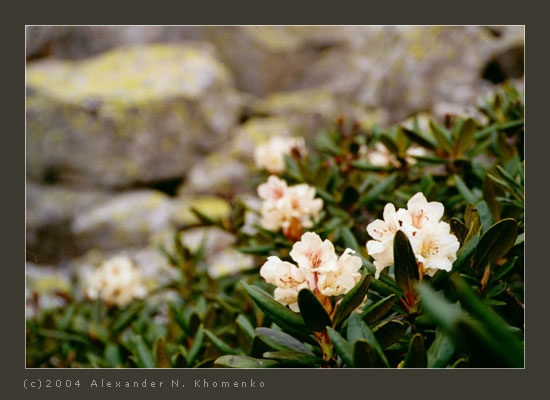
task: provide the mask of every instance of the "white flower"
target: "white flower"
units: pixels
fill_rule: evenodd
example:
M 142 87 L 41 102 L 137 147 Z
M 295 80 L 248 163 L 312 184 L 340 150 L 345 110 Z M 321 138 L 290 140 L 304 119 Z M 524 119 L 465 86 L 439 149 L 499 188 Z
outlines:
M 263 201 L 260 209 L 261 219 L 261 226 L 265 229 L 273 231 L 277 231 L 283 229 L 286 235 L 292 233 L 291 237 L 298 233 L 298 238 L 302 228 L 309 228 L 313 226 L 313 221 L 317 216 L 323 207 L 323 203 L 322 199 L 315 198 L 315 189 L 307 184 L 301 184 L 288 187 L 285 181 L 273 175 L 269 177 L 267 182 L 258 186 L 258 195 Z
M 456 236 L 450 233 L 450 224 L 443 222 L 428 225 L 418 232 L 411 240 L 411 245 L 419 263 L 422 263 L 422 267 L 425 274 L 432 276 L 439 270 L 451 271 L 452 267 L 452 263 L 456 260 L 456 252 L 458 251 L 460 244 Z
M 444 205 L 438 202 L 428 202 L 424 195 L 419 192 L 410 199 L 407 204 L 407 209 L 399 209 L 396 213 L 393 204 L 389 203 L 384 208 L 384 220 L 376 220 L 367 226 L 367 231 L 373 239 L 367 242 L 367 251 L 373 258 L 376 269 L 375 277 L 378 278 L 383 269 L 394 263 L 393 254 L 393 240 L 397 230 L 403 231 L 408 237 L 418 262 L 422 267 L 424 273 L 431 276 L 439 269 L 450 271 L 453 263 L 456 259 L 456 253 L 460 245 L 457 238 L 450 231 L 450 227 L 448 223 L 440 221 L 444 213 Z
M 287 305 L 294 311 L 298 311 L 297 297 L 300 289 L 308 288 L 308 283 L 302 271 L 292 263 L 286 262 L 275 256 L 270 256 L 266 262 L 262 267 L 259 274 L 269 283 L 277 286 L 274 292 L 274 298 L 282 304 Z
M 327 239 L 323 241 L 315 232 L 307 232 L 302 235 L 301 240 L 293 245 L 290 255 L 300 268 L 310 280 L 315 274 L 338 270 L 337 257 L 333 244 Z
M 439 222 L 444 212 L 444 207 L 442 203 L 436 202 L 428 202 L 425 196 L 421 192 L 417 192 L 407 203 L 407 209 L 400 209 L 396 212 L 399 219 L 407 229 L 413 228 L 412 231 L 421 229 L 430 224 L 435 224 Z
M 283 198 L 286 193 L 287 189 L 287 185 L 285 181 L 273 175 L 268 178 L 267 182 L 259 185 L 257 190 L 259 196 L 264 202 L 275 203 L 282 198 Z
M 274 256 L 269 257 L 260 270 L 260 275 L 269 283 L 275 285 L 274 298 L 282 304 L 287 305 L 294 311 L 299 312 L 297 297 L 300 290 L 308 288 L 318 295 L 325 305 L 330 308 L 331 304 L 326 297 L 342 295 L 350 291 L 361 278 L 360 270 L 362 263 L 360 258 L 352 255 L 354 250 L 348 249 L 338 259 L 333 245 L 329 240 L 322 241 L 318 235 L 312 232 L 307 232 L 302 235 L 301 241 L 295 243 L 290 255 L 298 266 Z
M 393 241 L 395 233 L 400 229 L 400 225 L 397 213 L 393 204 L 389 203 L 384 207 L 383 220 L 375 220 L 367 226 L 367 231 L 374 240 L 367 241 L 367 253 L 373 257 L 376 270 L 375 277 L 378 278 L 382 270 L 393 263 Z
M 355 253 L 352 249 L 347 248 L 337 261 L 338 270 L 334 271 L 330 271 L 320 276 L 318 282 L 319 291 L 325 296 L 335 296 L 342 295 L 350 291 L 355 286 L 362 276 L 359 271 L 362 265 L 361 258 L 351 255 Z
M 394 155 L 381 143 L 377 142 L 374 147 L 374 149 L 367 150 L 366 154 L 366 158 L 369 163 L 375 166 L 383 167 L 392 166 L 399 166 L 398 162 Z
M 285 163 L 284 159 L 285 155 L 290 155 L 294 151 L 301 155 L 306 154 L 305 142 L 303 137 L 293 137 L 275 136 L 266 143 L 257 147 L 254 155 L 255 163 L 258 168 L 264 169 L 273 174 L 279 174 L 283 172 L 285 168 Z
M 134 298 L 141 298 L 145 296 L 147 292 L 146 288 L 143 283 L 142 275 L 129 258 L 125 256 L 119 255 L 108 260 L 89 276 L 87 283 L 86 293 L 88 297 L 94 299 L 99 297 L 104 301 L 108 303 L 124 306 L 131 302 Z
M 306 184 L 300 184 L 289 187 L 284 197 L 281 202 L 281 209 L 285 217 L 283 223 L 283 228 L 288 227 L 292 218 L 294 218 L 300 221 L 303 228 L 309 228 L 313 226 L 313 222 L 312 218 L 316 217 L 323 207 L 323 200 L 315 197 L 316 192 L 314 188 Z

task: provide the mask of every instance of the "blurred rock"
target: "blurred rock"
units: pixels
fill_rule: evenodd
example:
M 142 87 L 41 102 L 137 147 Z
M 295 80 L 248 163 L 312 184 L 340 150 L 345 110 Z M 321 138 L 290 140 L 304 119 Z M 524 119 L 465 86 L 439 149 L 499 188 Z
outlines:
M 233 248 L 227 248 L 207 260 L 207 271 L 210 276 L 215 279 L 223 276 L 230 275 L 253 268 L 255 265 L 253 256 L 244 254 Z
M 27 26 L 26 45 L 27 57 L 36 57 L 48 55 L 69 59 L 80 59 L 89 57 L 122 45 L 181 41 L 183 39 L 197 39 L 202 30 L 201 26 Z
M 230 247 L 236 240 L 234 236 L 227 232 L 215 227 L 200 227 L 183 231 L 180 235 L 183 244 L 192 252 L 196 252 L 202 244 L 204 247 L 205 255 L 208 257 L 212 256 L 224 249 Z
M 479 94 L 491 87 L 490 83 L 482 78 L 482 71 L 493 54 L 523 43 L 524 27 L 502 27 L 499 36 L 495 36 L 489 29 L 482 27 L 444 27 L 440 26 L 426 27 L 403 27 L 364 27 L 354 42 L 347 47 L 329 49 L 318 57 L 304 76 L 293 83 L 290 88 L 296 89 L 318 87 L 340 95 L 367 107 L 381 107 L 391 114 L 391 123 L 397 122 L 418 111 L 429 110 L 433 104 L 441 102 L 468 104 Z
M 27 260 L 42 264 L 58 262 L 60 258 L 69 258 L 81 254 L 84 248 L 75 241 L 71 226 L 71 222 L 76 216 L 95 204 L 104 201 L 109 198 L 109 194 L 100 191 L 82 190 L 61 186 L 40 185 L 28 182 L 26 186 L 26 240 Z
M 205 45 L 187 44 L 183 46 L 161 45 L 122 48 L 82 62 L 45 61 L 29 64 L 27 71 L 27 174 L 34 179 L 42 179 L 54 175 L 55 179 L 106 186 L 124 186 L 139 182 L 150 182 L 182 176 L 189 167 L 204 155 L 222 145 L 239 116 L 240 96 L 233 90 L 230 72 L 216 60 L 210 47 Z
M 228 202 L 218 197 L 206 195 L 192 195 L 188 196 L 182 196 L 174 198 L 171 202 L 172 209 L 171 212 L 171 221 L 177 226 L 183 226 L 192 225 L 200 222 L 196 216 L 191 210 L 192 208 L 213 219 L 221 219 L 226 217 L 229 215 L 231 208 Z
M 168 229 L 171 225 L 173 208 L 170 198 L 162 193 L 150 190 L 140 190 L 116 195 L 106 201 L 98 203 L 76 216 L 71 226 L 72 231 L 75 235 L 80 246 L 87 249 L 98 248 L 104 250 L 111 250 L 124 247 L 135 246 L 145 246 L 155 234 L 160 234 Z
M 248 166 L 241 160 L 225 153 L 213 153 L 197 163 L 190 169 L 187 175 L 185 183 L 179 190 L 179 194 L 200 193 L 230 195 L 240 191 L 246 178 L 250 173 Z

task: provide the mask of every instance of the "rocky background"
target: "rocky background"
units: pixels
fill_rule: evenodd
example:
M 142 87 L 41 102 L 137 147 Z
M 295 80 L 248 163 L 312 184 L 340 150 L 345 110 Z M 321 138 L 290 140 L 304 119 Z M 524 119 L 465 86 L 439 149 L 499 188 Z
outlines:
M 421 111 L 440 118 L 448 112 L 468 113 L 477 100 L 507 78 L 522 84 L 524 27 L 109 27 L 56 27 L 28 26 L 26 40 L 27 70 L 26 74 L 27 268 L 27 291 L 41 293 L 72 286 L 77 278 L 114 253 L 128 253 L 151 279 L 162 281 L 170 269 L 157 248 L 176 229 L 196 223 L 189 207 L 194 206 L 208 214 L 224 215 L 230 210 L 226 199 L 235 194 L 254 193 L 248 179 L 254 146 L 275 134 L 312 136 L 318 128 L 332 124 L 339 116 L 359 122 L 365 129 L 397 123 Z M 251 263 L 250 259 L 230 249 L 232 238 L 217 230 L 189 229 L 183 239 L 190 246 L 197 246 L 207 232 L 209 261 L 214 276 Z

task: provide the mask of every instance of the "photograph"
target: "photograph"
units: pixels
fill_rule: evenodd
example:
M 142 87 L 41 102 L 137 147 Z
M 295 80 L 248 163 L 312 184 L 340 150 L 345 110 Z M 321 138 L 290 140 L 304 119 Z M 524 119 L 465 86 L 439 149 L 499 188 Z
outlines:
M 47 368 L 94 369 L 130 368 L 353 369 L 525 369 L 525 25 L 25 25 L 25 352 L 20 359 L 26 370 Z

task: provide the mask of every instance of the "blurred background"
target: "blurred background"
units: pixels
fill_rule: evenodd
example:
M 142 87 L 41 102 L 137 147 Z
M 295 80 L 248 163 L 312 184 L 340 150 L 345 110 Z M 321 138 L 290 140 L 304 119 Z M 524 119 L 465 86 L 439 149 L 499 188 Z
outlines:
M 63 300 L 51 294 L 68 288 L 111 255 L 122 253 L 129 255 L 147 277 L 159 284 L 174 271 L 157 249 L 158 243 L 165 243 L 176 228 L 191 227 L 197 222 L 189 207 L 195 207 L 208 215 L 223 216 L 229 212 L 229 200 L 237 195 L 252 201 L 256 186 L 250 183 L 254 147 L 274 135 L 296 135 L 311 138 L 318 129 L 334 124 L 338 117 L 357 122 L 368 131 L 375 123 L 381 128 L 425 113 L 442 120 L 447 113 L 474 114 L 473 104 L 507 79 L 523 87 L 524 27 L 366 27 L 144 26 L 28 26 L 26 34 L 26 225 L 27 295 L 30 302 L 36 293 L 41 294 L 39 307 L 50 307 Z M 213 277 L 252 266 L 252 260 L 230 248 L 233 237 L 214 228 L 191 228 L 183 233 L 184 244 L 196 247 L 207 232 L 208 270 Z

